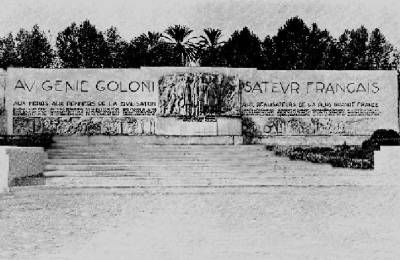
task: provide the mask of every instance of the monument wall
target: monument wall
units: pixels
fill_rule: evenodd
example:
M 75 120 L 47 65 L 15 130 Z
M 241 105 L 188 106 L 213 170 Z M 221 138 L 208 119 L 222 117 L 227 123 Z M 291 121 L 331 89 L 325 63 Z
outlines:
M 243 82 L 242 91 L 242 102 L 241 107 L 243 116 L 254 122 L 254 131 L 265 138 L 285 136 L 285 137 L 296 136 L 368 136 L 375 130 L 381 128 L 398 130 L 398 89 L 395 71 L 256 71 L 251 80 Z
M 240 88 L 238 71 L 246 71 L 241 69 L 211 68 L 159 68 L 154 67 L 137 69 L 9 69 L 7 73 L 6 107 L 8 111 L 8 133 L 13 134 L 53 133 L 59 135 L 156 135 L 241 135 L 240 106 Z
M 125 70 L 111 69 L 8 69 L 6 96 L 6 106 L 9 111 L 8 116 L 8 132 L 14 134 L 51 133 L 61 135 L 94 135 L 98 134 L 111 135 L 122 134 L 126 135 L 155 134 L 155 118 L 158 101 L 158 90 L 156 82 L 150 80 L 143 71 L 136 69 Z
M 140 69 L 11 69 L 7 71 L 5 108 L 7 112 L 7 129 L 9 134 L 53 133 L 60 135 L 241 135 L 241 118 L 245 117 L 247 122 L 252 122 L 252 131 L 268 142 L 272 139 L 299 137 L 303 143 L 310 137 L 337 140 L 341 138 L 369 136 L 374 130 L 381 128 L 398 130 L 398 91 L 396 71 L 266 71 L 242 68 L 174 67 L 145 67 Z

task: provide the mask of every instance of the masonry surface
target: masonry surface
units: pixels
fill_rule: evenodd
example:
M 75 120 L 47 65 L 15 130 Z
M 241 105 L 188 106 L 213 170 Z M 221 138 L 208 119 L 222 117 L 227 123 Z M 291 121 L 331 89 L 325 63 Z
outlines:
M 398 89 L 395 71 L 264 71 L 253 69 L 190 67 L 145 67 L 139 69 L 11 69 L 0 74 L 3 80 L 1 95 L 5 96 L 2 111 L 3 132 L 15 134 L 52 133 L 58 135 L 240 135 L 242 131 L 239 119 L 245 118 L 252 123 L 250 128 L 242 129 L 257 135 L 261 141 L 277 139 L 283 137 L 297 138 L 297 142 L 309 137 L 319 140 L 330 139 L 340 137 L 350 143 L 356 143 L 360 137 L 368 136 L 378 128 L 398 130 Z

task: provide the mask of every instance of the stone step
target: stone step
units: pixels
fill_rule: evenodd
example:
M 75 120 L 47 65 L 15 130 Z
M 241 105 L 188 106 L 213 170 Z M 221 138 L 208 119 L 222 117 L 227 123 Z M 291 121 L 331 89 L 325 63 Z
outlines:
M 175 147 L 167 146 L 123 146 L 125 145 L 118 146 L 114 146 L 108 145 L 110 146 L 70 146 L 60 147 L 52 146 L 46 150 L 51 151 L 96 151 L 110 150 L 147 151 L 155 151 L 153 150 L 162 151 L 167 151 L 165 152 L 174 151 L 184 151 L 203 152 L 208 151 L 212 152 L 221 151 L 232 151 L 230 152 L 239 151 L 255 151 L 262 152 L 266 151 L 265 147 L 261 146 L 237 146 L 239 147 L 231 146 L 210 147 L 204 146 L 195 147 L 185 146 L 186 147 L 180 146 L 173 146 Z
M 137 148 L 131 148 L 127 147 L 123 148 L 107 148 L 107 147 L 99 149 L 95 148 L 87 148 L 83 147 L 81 148 L 71 149 L 67 148 L 59 149 L 46 149 L 47 152 L 101 152 L 108 151 L 113 152 L 117 151 L 128 152 L 137 152 L 150 153 L 155 151 L 166 152 L 172 152 L 181 153 L 185 152 L 202 153 L 215 153 L 219 152 L 240 153 L 246 152 L 259 153 L 269 153 L 274 154 L 273 152 L 258 148 L 248 149 L 207 149 L 203 148 L 199 149 L 164 149 L 156 147 L 143 149 Z
M 106 157 L 101 159 L 95 158 L 50 158 L 46 160 L 48 165 L 140 165 L 144 166 L 149 165 L 167 165 L 165 166 L 174 165 L 187 166 L 200 165 L 220 166 L 227 165 L 256 165 L 260 166 L 271 165 L 292 165 L 307 166 L 319 168 L 327 166 L 331 168 L 331 164 L 319 164 L 303 161 L 292 161 L 284 157 L 259 157 L 250 159 L 228 158 L 224 158 L 212 157 L 208 158 L 200 157 L 190 157 L 168 158 L 149 157 L 139 158 L 124 158 L 118 157 L 112 158 Z
M 56 138 L 57 143 L 47 150 L 48 154 L 44 174 L 45 185 L 59 187 L 205 187 L 295 185 L 352 185 L 361 179 L 370 179 L 374 177 L 373 171 L 351 170 L 340 168 L 334 168 L 328 164 L 317 164 L 301 161 L 292 161 L 285 157 L 278 157 L 272 151 L 267 151 L 263 145 L 188 145 L 164 144 L 166 145 L 134 143 L 135 138 L 131 139 L 127 137 L 78 137 L 74 138 Z M 140 143 L 144 140 L 136 138 Z
M 83 154 L 79 153 L 73 154 L 68 153 L 64 153 L 54 154 L 51 153 L 47 155 L 49 159 L 125 159 L 138 160 L 147 159 L 152 160 L 156 159 L 163 160 L 161 159 L 180 160 L 201 160 L 199 159 L 215 161 L 221 160 L 242 161 L 252 160 L 254 158 L 268 158 L 266 154 L 257 154 L 253 155 L 247 154 L 233 156 L 229 154 L 205 154 L 201 155 L 189 154 L 177 154 L 179 155 L 160 154 L 156 153 L 143 155 L 141 154 L 109 154 L 105 153 L 101 154 L 95 154 L 87 153 Z M 272 158 L 272 156 L 269 157 Z
M 157 165 L 136 165 L 132 163 L 127 165 L 99 165 L 95 164 L 91 165 L 58 165 L 60 164 L 50 165 L 52 164 L 45 165 L 45 170 L 77 170 L 75 171 L 84 170 L 95 170 L 104 171 L 127 170 L 150 171 L 180 171 L 184 172 L 197 171 L 222 171 L 220 170 L 228 171 L 265 170 L 263 171 L 283 170 L 287 169 L 305 170 L 314 169 L 316 168 L 322 170 L 327 168 L 330 169 L 331 167 L 324 167 L 320 165 L 312 164 L 280 163 L 282 164 L 267 164 L 263 165 L 257 164 L 250 164 L 246 163 L 241 165 L 240 164 L 226 165 L 222 165 L 220 166 L 212 164 L 206 165 L 198 165 L 194 163 L 191 166 L 175 164 Z
M 245 154 L 241 155 L 221 154 L 161 154 L 157 153 L 149 154 L 131 154 L 127 153 L 117 154 L 111 154 L 105 153 L 101 154 L 89 153 L 84 154 L 80 153 L 74 154 L 48 154 L 48 159 L 118 159 L 141 160 L 164 160 L 207 160 L 216 161 L 220 160 L 235 161 L 240 161 L 244 162 L 262 158 L 276 158 L 272 156 L 268 156 L 264 154 Z
M 84 147 L 79 149 L 68 149 L 70 148 L 62 149 L 47 149 L 46 152 L 55 154 L 56 153 L 102 153 L 106 152 L 111 153 L 140 153 L 145 154 L 157 152 L 158 153 L 167 153 L 174 154 L 183 153 L 206 154 L 210 154 L 214 153 L 215 154 L 221 153 L 238 154 L 247 153 L 258 154 L 256 153 L 264 154 L 268 153 L 273 155 L 273 152 L 269 152 L 262 149 L 203 149 L 191 150 L 169 149 L 160 149 L 156 148 L 152 149 L 141 149 L 119 148 L 105 148 L 99 149 L 95 148 L 93 149 Z
M 105 187 L 109 188 L 116 187 L 122 188 L 161 187 L 216 187 L 267 186 L 331 186 L 346 185 L 350 186 L 359 185 L 376 185 L 377 181 L 375 176 L 360 178 L 356 176 L 326 176 L 322 178 L 319 176 L 306 176 L 286 178 L 279 177 L 250 177 L 222 178 L 218 177 L 216 178 L 208 177 L 210 178 L 176 177 L 166 176 L 168 177 L 157 177 L 153 178 L 145 177 L 120 177 L 116 178 L 104 177 L 72 177 L 50 178 L 45 178 L 44 185 L 51 187 Z
M 243 150 L 243 151 L 237 150 L 239 151 L 219 150 L 189 151 L 177 151 L 171 150 L 169 151 L 153 149 L 154 150 L 133 150 L 125 149 L 115 150 L 105 149 L 103 150 L 91 150 L 93 151 L 87 150 L 47 150 L 46 152 L 49 154 L 106 154 L 144 154 L 144 155 L 157 153 L 158 154 L 168 154 L 175 155 L 186 154 L 203 155 L 212 154 L 229 154 L 233 156 L 235 155 L 250 154 L 267 154 L 262 151 Z
M 363 170 L 358 170 L 333 168 L 329 171 L 321 171 L 317 169 L 311 169 L 306 171 L 294 169 L 285 169 L 270 171 L 266 171 L 262 169 L 240 170 L 233 171 L 231 170 L 227 171 L 222 169 L 213 171 L 174 171 L 168 170 L 160 171 L 136 170 L 132 171 L 126 170 L 104 171 L 88 170 L 76 171 L 78 170 L 65 170 L 45 171 L 42 176 L 49 177 L 116 177 L 116 178 L 129 176 L 142 177 L 171 177 L 175 178 L 180 177 L 194 177 L 198 178 L 217 177 L 241 177 L 245 176 L 250 177 L 275 177 L 284 178 L 294 176 L 300 177 L 303 176 L 317 176 L 321 177 L 332 176 L 358 176 L 358 177 L 375 175 L 373 171 Z
M 85 147 L 93 149 L 98 148 L 116 148 L 120 149 L 126 147 L 132 149 L 154 149 L 181 150 L 197 150 L 201 149 L 210 150 L 222 150 L 220 149 L 235 150 L 265 150 L 265 145 L 147 145 L 145 144 L 129 145 L 121 143 L 122 144 L 97 144 L 93 145 L 83 144 L 65 144 L 61 145 L 57 144 L 52 144 L 50 148 L 58 149 L 62 149 L 69 148 L 74 149 L 85 148 Z
M 163 149 L 180 149 L 185 150 L 208 149 L 230 149 L 234 150 L 241 149 L 265 149 L 265 146 L 257 144 L 253 145 L 173 145 L 141 144 L 129 145 L 122 143 L 117 143 L 119 144 L 111 143 L 91 144 L 87 144 L 76 142 L 78 143 L 63 143 L 65 144 L 54 143 L 50 146 L 53 148 L 58 148 L 62 149 L 67 148 L 86 148 L 84 147 L 93 148 L 111 147 L 118 148 L 122 148 L 127 147 L 131 148 L 150 149 L 156 148 Z
M 199 165 L 210 165 L 211 162 L 213 166 L 214 165 L 229 165 L 241 163 L 236 161 L 232 161 L 232 158 L 228 158 L 223 160 L 210 160 L 203 158 L 192 159 L 184 160 L 181 157 L 179 161 L 175 158 L 163 158 L 165 159 L 157 158 L 151 159 L 147 158 L 143 158 L 134 160 L 128 158 L 126 159 L 48 159 L 44 162 L 47 164 L 60 165 L 83 165 L 87 164 L 98 165 L 102 165 L 106 164 L 113 165 L 129 164 L 136 165 L 169 165 L 172 163 L 181 165 L 190 166 L 194 164 Z M 254 164 L 268 164 L 282 162 L 290 163 L 289 159 L 282 157 L 261 157 L 259 158 L 254 158 L 249 161 L 249 163 Z

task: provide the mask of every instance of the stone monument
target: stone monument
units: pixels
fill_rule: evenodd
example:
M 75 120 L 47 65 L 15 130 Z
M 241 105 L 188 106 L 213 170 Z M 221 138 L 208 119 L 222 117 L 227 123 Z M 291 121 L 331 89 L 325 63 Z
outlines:
M 253 131 L 257 137 L 255 141 L 266 143 L 305 144 L 326 142 L 331 144 L 352 143 L 359 143 L 377 129 L 384 128 L 398 131 L 398 95 L 397 76 L 395 71 L 266 71 L 244 68 L 172 67 L 145 67 L 138 69 L 21 69 L 11 68 L 0 74 L 0 90 L 3 121 L 2 130 L 11 135 L 25 135 L 47 133 L 58 135 L 117 135 L 136 136 L 145 135 L 168 136 L 242 136 L 242 118 L 246 118 L 246 122 L 252 122 L 251 126 L 245 125 L 246 131 Z

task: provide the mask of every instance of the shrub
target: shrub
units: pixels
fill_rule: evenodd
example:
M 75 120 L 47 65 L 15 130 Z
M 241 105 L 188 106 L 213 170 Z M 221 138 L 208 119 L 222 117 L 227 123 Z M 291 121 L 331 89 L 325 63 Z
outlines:
M 276 154 L 282 156 L 286 156 L 293 160 L 298 160 L 309 161 L 315 163 L 328 163 L 335 167 L 360 168 L 364 169 L 368 169 L 373 168 L 373 153 L 366 153 L 361 147 L 357 146 L 350 146 L 345 144 L 343 145 L 339 145 L 334 148 L 330 147 L 304 147 L 300 146 L 284 147 L 276 147 L 275 150 Z
M 261 133 L 258 129 L 257 125 L 255 123 L 251 118 L 247 117 L 243 117 L 242 120 L 242 133 L 245 139 L 245 143 L 252 143 L 254 139 L 255 138 L 260 136 L 261 134 Z
M 4 135 L 0 136 L 0 145 L 15 146 L 27 147 L 34 146 L 47 148 L 51 145 L 52 141 L 52 135 L 50 134 L 37 134 L 33 135 Z
M 371 137 L 363 142 L 361 147 L 359 146 L 351 146 L 346 144 L 335 146 L 335 148 L 329 147 L 303 147 L 305 146 L 279 147 L 275 148 L 276 154 L 286 156 L 293 160 L 301 160 L 319 163 L 329 163 L 335 167 L 341 167 L 354 168 L 369 169 L 373 168 L 374 162 L 373 160 L 374 150 L 379 150 L 380 145 L 400 145 L 400 134 L 393 130 L 378 129 L 371 136 Z
M 379 129 L 378 128 L 371 136 L 371 137 L 362 143 L 362 147 L 365 152 L 372 152 L 375 150 L 379 150 L 381 145 L 400 145 L 400 134 L 393 130 Z

